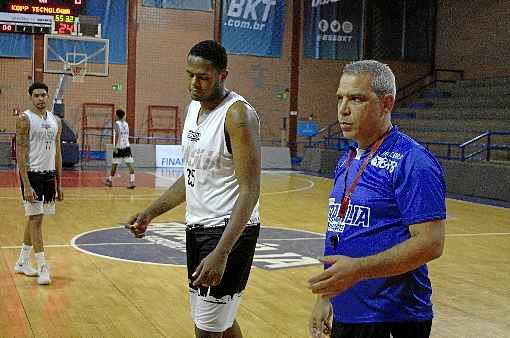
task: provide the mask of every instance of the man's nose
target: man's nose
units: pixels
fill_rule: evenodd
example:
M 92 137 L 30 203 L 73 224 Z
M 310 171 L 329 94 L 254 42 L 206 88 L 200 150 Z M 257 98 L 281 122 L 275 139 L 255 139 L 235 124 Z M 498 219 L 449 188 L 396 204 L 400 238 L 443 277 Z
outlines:
M 349 115 L 350 112 L 348 108 L 347 100 L 343 100 L 339 102 L 338 107 L 338 115 Z

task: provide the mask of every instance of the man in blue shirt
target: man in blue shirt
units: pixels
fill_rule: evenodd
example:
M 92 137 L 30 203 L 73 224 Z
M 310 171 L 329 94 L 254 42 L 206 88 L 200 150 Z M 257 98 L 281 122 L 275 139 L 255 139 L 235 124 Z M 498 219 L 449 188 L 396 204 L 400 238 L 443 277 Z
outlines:
M 309 289 L 318 296 L 310 320 L 310 335 L 320 338 L 323 332 L 331 331 L 331 337 L 375 337 L 414 338 L 429 337 L 432 321 L 431 287 L 426 263 L 440 256 L 443 252 L 446 211 L 445 204 L 445 184 L 442 170 L 438 162 L 428 150 L 392 126 L 390 115 L 394 105 L 396 91 L 394 75 L 388 66 L 374 60 L 364 60 L 345 65 L 337 91 L 338 103 L 338 119 L 344 136 L 353 140 L 353 147 L 339 160 L 329 201 L 328 226 L 325 243 L 324 272 L 309 279 Z

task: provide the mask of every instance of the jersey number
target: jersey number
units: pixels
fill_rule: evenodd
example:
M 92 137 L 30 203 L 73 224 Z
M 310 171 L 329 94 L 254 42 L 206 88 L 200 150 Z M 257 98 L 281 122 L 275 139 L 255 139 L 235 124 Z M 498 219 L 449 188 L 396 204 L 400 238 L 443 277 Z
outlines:
M 187 169 L 187 184 L 192 187 L 194 187 L 195 183 L 195 169 Z

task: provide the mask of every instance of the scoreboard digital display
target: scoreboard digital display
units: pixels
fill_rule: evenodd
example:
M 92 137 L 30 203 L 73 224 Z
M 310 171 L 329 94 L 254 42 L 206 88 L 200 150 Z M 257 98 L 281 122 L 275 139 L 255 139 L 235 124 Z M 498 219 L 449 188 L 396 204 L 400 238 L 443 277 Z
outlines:
M 85 0 L 0 0 L 0 32 L 35 33 L 51 33 L 52 23 L 54 23 L 55 30 L 60 34 L 70 34 L 74 32 L 74 23 L 76 18 L 80 15 L 85 14 Z

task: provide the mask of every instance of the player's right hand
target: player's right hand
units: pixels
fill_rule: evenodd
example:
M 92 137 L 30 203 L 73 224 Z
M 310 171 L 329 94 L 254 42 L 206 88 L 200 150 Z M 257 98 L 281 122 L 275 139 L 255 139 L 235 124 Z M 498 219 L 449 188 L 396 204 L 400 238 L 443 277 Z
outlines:
M 26 201 L 27 201 L 31 203 L 37 202 L 36 201 L 38 197 L 36 193 L 32 188 L 33 187 L 24 187 L 24 189 L 23 193 Z
M 324 297 L 319 295 L 313 307 L 309 322 L 309 333 L 311 338 L 317 338 L 330 337 L 332 328 L 333 313 L 331 304 L 328 297 Z
M 134 234 L 136 238 L 143 238 L 145 235 L 146 230 L 152 219 L 145 211 L 141 211 L 143 212 L 138 213 L 130 218 L 127 222 L 125 226 L 128 229 Z

